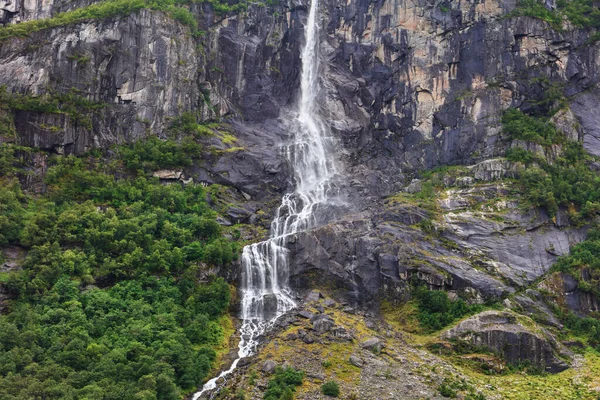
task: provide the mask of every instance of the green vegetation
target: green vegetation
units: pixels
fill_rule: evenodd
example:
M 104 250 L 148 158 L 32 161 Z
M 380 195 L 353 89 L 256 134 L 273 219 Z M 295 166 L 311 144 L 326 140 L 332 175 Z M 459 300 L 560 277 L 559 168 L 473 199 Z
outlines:
M 119 16 L 126 16 L 142 9 L 162 11 L 174 19 L 189 27 L 194 35 L 199 35 L 196 17 L 189 9 L 190 5 L 197 2 L 194 0 L 107 0 L 85 7 L 57 14 L 51 18 L 23 22 L 19 24 L 12 24 L 0 28 L 0 41 L 13 37 L 25 37 L 32 33 L 45 29 L 68 25 L 93 20 L 99 20 Z M 208 0 L 217 14 L 229 13 L 247 10 L 247 3 L 241 2 L 230 6 L 225 0 Z
M 569 274 L 577 280 L 579 289 L 592 294 L 599 298 L 600 294 L 600 228 L 594 227 L 588 231 L 588 235 L 585 241 L 579 243 L 572 247 L 569 254 L 561 256 L 553 266 L 551 271 L 557 271 Z M 600 352 L 600 320 L 592 317 L 581 317 L 569 311 L 559 307 L 556 307 L 555 311 L 562 321 L 572 334 L 583 339 L 587 345 L 591 346 Z
M 502 117 L 503 131 L 508 134 L 513 139 L 521 140 L 540 144 L 544 145 L 548 145 L 564 141 L 564 136 L 557 131 L 554 125 L 546 120 L 530 116 L 515 108 L 506 111 Z
M 516 10 L 512 12 L 509 16 L 528 16 L 541 19 L 547 22 L 556 30 L 562 30 L 563 18 L 568 19 L 575 27 L 582 28 L 600 28 L 600 11 L 593 0 L 557 0 L 557 10 L 551 10 L 547 9 L 542 1 L 534 0 L 521 0 Z
M 5 86 L 0 86 L 0 104 L 3 104 L 4 109 L 13 111 L 15 110 L 62 114 L 68 115 L 72 122 L 76 123 L 86 128 L 91 129 L 91 121 L 88 115 L 105 107 L 105 104 L 91 101 L 81 96 L 74 89 L 64 94 L 50 93 L 40 96 L 25 95 L 17 93 L 8 93 Z M 0 119 L 0 126 L 5 127 L 0 129 L 0 133 L 10 128 L 10 121 L 5 121 L 4 125 Z
M 338 384 L 334 381 L 328 381 L 321 386 L 321 390 L 324 395 L 332 397 L 338 397 L 340 393 L 340 389 Z
M 94 4 L 89 6 L 58 14 L 51 18 L 24 22 L 17 24 L 10 25 L 0 28 L 0 41 L 12 37 L 24 37 L 34 32 L 44 29 L 57 27 L 86 21 L 92 19 L 103 19 L 120 15 L 128 15 L 143 8 L 147 8 L 149 4 L 144 0 L 109 0 Z M 159 8 L 160 9 L 167 9 L 166 5 Z M 159 4 L 156 4 L 157 9 Z
M 507 16 L 527 16 L 537 18 L 547 22 L 556 30 L 562 30 L 562 14 L 559 12 L 550 10 L 546 8 L 543 2 L 536 0 L 522 0 L 518 3 L 518 7 L 511 13 Z
M 588 279 L 590 287 L 579 287 L 600 296 L 600 228 L 594 227 L 589 230 L 586 240 L 575 245 L 570 249 L 570 253 L 560 257 L 552 267 L 554 271 L 558 271 L 572 274 L 575 278 L 579 278 L 583 269 L 589 274 Z
M 558 211 L 559 206 L 567 209 L 572 224 L 580 225 L 594 217 L 600 212 L 600 177 L 588 168 L 591 157 L 586 154 L 580 142 L 564 141 L 562 155 L 558 157 L 551 163 L 544 157 L 522 149 L 512 149 L 506 153 L 508 160 L 525 163 L 528 167 L 520 174 L 519 181 L 524 196 L 532 205 L 542 207 L 547 210 L 550 216 L 554 217 Z
M 171 132 L 176 134 L 191 135 L 197 138 L 202 137 L 209 136 L 213 135 L 213 130 L 209 127 L 205 125 L 198 124 L 197 119 L 195 114 L 190 112 L 185 112 L 179 117 L 172 121 L 171 125 L 169 129 Z
M 430 290 L 424 284 L 420 283 L 413 287 L 412 294 L 417 303 L 418 312 L 417 317 L 422 327 L 427 331 L 431 332 L 439 330 L 449 325 L 455 321 L 465 316 L 474 314 L 484 310 L 484 305 L 467 304 L 463 299 L 458 299 L 451 301 L 448 296 L 447 292 Z
M 441 396 L 448 398 L 455 398 L 459 397 L 459 393 L 462 393 L 460 398 L 464 398 L 466 400 L 485 400 L 485 396 L 483 394 L 476 392 L 474 388 L 470 385 L 463 379 L 453 379 L 445 378 L 443 382 L 438 387 L 438 391 Z
M 191 165 L 192 157 L 199 155 L 202 147 L 190 137 L 184 138 L 180 144 L 171 139 L 161 140 L 153 136 L 136 142 L 132 145 L 128 146 L 121 146 L 118 151 L 123 160 L 126 167 L 131 170 L 152 171 L 157 169 L 182 167 Z
M 285 368 L 277 367 L 274 376 L 270 379 L 263 397 L 264 400 L 292 400 L 297 386 L 301 385 L 304 377 L 304 371 L 297 371 L 290 367 Z
M 452 388 L 448 383 L 444 382 L 438 387 L 439 394 L 443 396 L 443 397 L 450 398 L 456 398 L 457 396 L 457 391 Z
M 5 399 L 41 398 L 52 399 L 87 398 L 120 399 L 146 398 L 179 399 L 185 391 L 195 388 L 207 375 L 215 358 L 213 347 L 221 342 L 223 333 L 215 318 L 202 312 L 208 306 L 201 293 L 189 293 L 188 299 L 184 298 L 182 290 L 172 278 L 145 277 L 118 283 L 109 289 L 94 288 L 81 293 L 78 282 L 62 275 L 47 294 L 35 302 L 18 301 L 9 315 L 0 318 L 0 389 Z M 215 280 L 210 286 L 202 287 L 228 294 L 228 285 L 221 280 Z M 197 309 L 188 309 L 188 303 L 194 303 Z
M 1 280 L 16 297 L 7 315 L 0 316 L 0 391 L 6 399 L 38 398 L 53 399 L 97 398 L 108 399 L 176 399 L 198 386 L 207 375 L 216 359 L 216 350 L 223 344 L 226 313 L 231 297 L 229 285 L 218 277 L 199 284 L 197 278 L 204 265 L 228 265 L 238 254 L 238 245 L 223 238 L 214 213 L 206 203 L 206 193 L 200 185 L 162 184 L 141 171 L 163 166 L 180 167 L 189 161 L 186 145 L 150 139 L 118 149 L 117 159 L 109 163 L 98 154 L 52 158 L 45 179 L 47 190 L 43 195 L 33 196 L 23 191 L 18 179 L 20 154 L 32 150 L 5 144 L 0 147 L 0 246 L 11 245 L 28 250 L 19 270 L 2 274 Z M 125 174 L 124 165 L 132 171 Z

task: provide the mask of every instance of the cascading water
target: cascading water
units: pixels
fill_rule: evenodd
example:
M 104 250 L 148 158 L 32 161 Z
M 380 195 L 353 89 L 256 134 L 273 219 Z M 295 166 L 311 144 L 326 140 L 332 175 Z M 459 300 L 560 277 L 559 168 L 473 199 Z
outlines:
M 294 171 L 296 190 L 284 196 L 271 224 L 270 238 L 265 241 L 247 246 L 243 249 L 242 260 L 243 268 L 241 314 L 242 322 L 238 356 L 229 369 L 225 371 L 205 384 L 202 390 L 193 396 L 193 400 L 197 400 L 205 393 L 215 388 L 217 380 L 230 374 L 236 367 L 239 360 L 252 354 L 257 346 L 257 338 L 269 328 L 277 318 L 296 306 L 288 287 L 288 254 L 284 245 L 289 236 L 316 226 L 318 222 L 317 210 L 328 203 L 334 189 L 331 181 L 337 171 L 332 153 L 333 144 L 327 127 L 319 117 L 316 103 L 319 90 L 318 74 L 319 66 L 319 53 L 318 0 L 312 0 L 305 30 L 306 42 L 301 54 L 302 63 L 301 92 L 298 110 L 294 117 L 294 142 L 285 147 L 286 154 Z

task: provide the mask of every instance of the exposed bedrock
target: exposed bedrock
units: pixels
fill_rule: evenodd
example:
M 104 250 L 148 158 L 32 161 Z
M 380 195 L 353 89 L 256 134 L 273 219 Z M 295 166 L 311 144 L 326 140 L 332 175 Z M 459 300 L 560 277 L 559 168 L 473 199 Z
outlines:
M 572 353 L 559 343 L 549 332 L 535 325 L 533 321 L 525 317 L 515 315 L 509 312 L 485 311 L 461 322 L 456 326 L 442 333 L 442 338 L 454 340 L 465 343 L 475 349 L 484 348 L 500 355 L 507 361 L 514 364 L 527 363 L 549 372 L 554 373 L 562 371 L 568 368 Z

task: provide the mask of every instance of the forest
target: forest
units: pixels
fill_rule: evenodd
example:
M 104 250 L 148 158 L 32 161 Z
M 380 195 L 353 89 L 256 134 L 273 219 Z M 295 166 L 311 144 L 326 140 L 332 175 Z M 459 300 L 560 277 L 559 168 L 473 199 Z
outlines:
M 115 148 L 110 161 L 101 151 L 80 156 L 51 156 L 42 194 L 32 194 L 21 186 L 27 179 L 24 163 L 36 150 L 13 145 L 2 145 L 0 157 L 0 246 L 23 250 L 22 269 L 0 272 L 0 279 L 14 298 L 9 313 L 0 316 L 0 391 L 5 399 L 41 398 L 46 399 L 176 399 L 198 387 L 213 367 L 219 353 L 227 349 L 225 331 L 231 329 L 228 314 L 233 289 L 221 278 L 212 277 L 199 282 L 200 271 L 205 267 L 227 265 L 238 255 L 238 244 L 224 237 L 206 200 L 207 193 L 200 184 L 162 183 L 148 173 L 154 167 L 184 167 L 195 148 L 170 140 L 151 139 Z

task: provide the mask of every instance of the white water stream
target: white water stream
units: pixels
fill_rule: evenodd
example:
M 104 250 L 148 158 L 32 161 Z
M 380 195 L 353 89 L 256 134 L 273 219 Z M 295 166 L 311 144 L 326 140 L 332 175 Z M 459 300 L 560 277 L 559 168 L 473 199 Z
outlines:
M 253 354 L 257 345 L 257 338 L 261 335 L 274 323 L 277 318 L 296 306 L 288 287 L 288 254 L 284 244 L 290 235 L 312 228 L 317 224 L 316 215 L 318 208 L 328 202 L 334 189 L 331 180 L 337 172 L 332 151 L 333 145 L 328 128 L 319 116 L 316 104 L 319 87 L 318 75 L 319 67 L 319 47 L 318 0 L 312 0 L 305 30 L 306 42 L 301 54 L 302 65 L 300 101 L 293 125 L 294 135 L 293 142 L 284 148 L 294 172 L 296 187 L 295 191 L 284 196 L 271 224 L 270 236 L 268 240 L 247 246 L 243 249 L 242 260 L 243 267 L 241 312 L 242 324 L 240 329 L 241 339 L 239 345 L 238 356 L 229 369 L 207 382 L 202 389 L 193 396 L 193 400 L 197 400 L 204 394 L 216 388 L 218 379 L 225 377 L 234 371 L 241 359 Z

